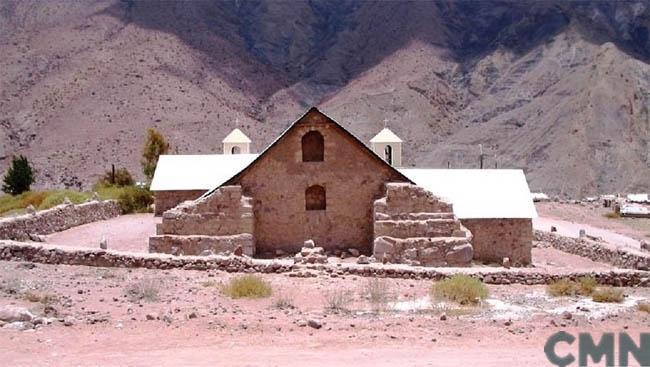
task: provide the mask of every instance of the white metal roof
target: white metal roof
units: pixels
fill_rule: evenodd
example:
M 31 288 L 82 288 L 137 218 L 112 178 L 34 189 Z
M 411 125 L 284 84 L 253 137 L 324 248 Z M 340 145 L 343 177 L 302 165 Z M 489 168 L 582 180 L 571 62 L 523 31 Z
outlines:
M 234 154 L 230 155 L 216 154 L 211 155 L 161 155 L 159 159 L 151 185 L 151 191 L 180 190 L 208 190 L 220 185 L 250 164 L 258 155 L 256 154 Z
M 222 140 L 222 143 L 250 143 L 251 141 L 240 129 L 236 128 Z
M 448 199 L 452 202 L 456 216 L 462 219 L 483 218 L 536 218 L 537 214 L 523 170 L 495 169 L 397 169 L 418 185 L 430 191 L 435 195 Z
M 372 143 L 389 143 L 402 142 L 402 140 L 395 134 L 390 130 L 388 128 L 384 128 L 376 135 L 369 141 Z

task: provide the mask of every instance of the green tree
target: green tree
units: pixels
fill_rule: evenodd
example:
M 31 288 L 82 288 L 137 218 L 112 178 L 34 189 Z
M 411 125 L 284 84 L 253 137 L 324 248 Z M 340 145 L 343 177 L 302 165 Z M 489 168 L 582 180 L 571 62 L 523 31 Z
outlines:
M 12 160 L 11 166 L 4 177 L 4 181 L 2 189 L 6 194 L 17 195 L 30 190 L 30 187 L 34 180 L 35 173 L 26 157 L 21 155 L 17 157 L 15 155 Z
M 121 187 L 134 185 L 135 182 L 129 171 L 125 168 L 119 168 L 116 170 L 109 170 L 105 172 L 98 182 L 99 185 L 104 186 L 117 186 Z
M 145 176 L 150 180 L 153 178 L 158 159 L 161 154 L 166 154 L 170 147 L 169 143 L 166 140 L 163 135 L 153 128 L 149 128 L 147 131 L 147 139 L 145 143 L 143 154 L 143 158 L 141 162 Z

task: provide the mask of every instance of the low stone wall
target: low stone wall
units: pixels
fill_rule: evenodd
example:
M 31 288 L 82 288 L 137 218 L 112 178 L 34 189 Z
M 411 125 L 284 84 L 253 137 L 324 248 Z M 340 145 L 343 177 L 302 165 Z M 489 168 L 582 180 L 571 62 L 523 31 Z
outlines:
M 154 191 L 154 216 L 161 216 L 164 212 L 173 208 L 185 201 L 194 200 L 198 198 L 205 193 L 205 190 L 177 190 L 173 191 Z
M 66 248 L 49 245 L 0 240 L 0 260 L 17 261 L 26 261 L 49 264 L 59 264 L 106 267 L 165 269 L 217 270 L 231 272 L 286 273 L 290 276 L 307 277 L 316 276 L 315 271 L 327 274 L 398 278 L 439 280 L 461 273 L 480 279 L 489 284 L 546 284 L 562 278 L 576 279 L 583 276 L 593 276 L 601 285 L 650 287 L 650 272 L 631 270 L 618 270 L 595 272 L 579 272 L 573 271 L 560 274 L 545 273 L 532 268 L 505 269 L 501 268 L 431 268 L 395 265 L 371 264 L 367 265 L 351 264 L 293 264 L 293 261 L 263 260 L 240 256 L 177 256 L 158 254 L 140 254 L 107 250 Z
M 650 270 L 650 254 L 643 253 L 642 251 L 623 247 L 617 247 L 603 242 L 595 241 L 585 238 L 575 238 L 562 236 L 556 233 L 534 230 L 534 239 L 538 242 L 537 246 L 545 246 L 554 248 L 569 253 L 588 258 L 594 261 L 607 263 L 620 268 L 646 270 Z
M 241 255 L 253 256 L 255 248 L 252 234 L 238 234 L 240 235 L 222 236 L 207 236 L 195 235 L 187 236 L 163 235 L 151 237 L 149 243 L 149 252 L 156 253 L 166 253 L 174 255 L 202 255 L 206 253 L 219 254 L 228 252 Z
M 122 212 L 118 202 L 113 200 L 108 201 L 92 201 L 76 205 L 72 204 L 64 204 L 45 210 L 35 212 L 14 217 L 9 217 L 0 219 L 0 239 L 28 240 L 35 235 L 44 235 L 62 231 L 77 226 L 95 221 L 104 220 L 119 216 Z
M 507 257 L 514 266 L 527 265 L 531 263 L 532 257 L 531 253 L 533 236 L 532 219 L 461 219 L 462 224 L 470 230 L 473 236 L 472 243 L 474 250 L 474 259 L 478 261 L 502 264 L 503 259 Z
M 207 250 L 217 253 L 224 252 L 234 253 L 240 251 L 251 256 L 255 253 L 254 228 L 254 218 L 251 198 L 242 195 L 242 190 L 240 186 L 223 186 L 210 195 L 199 200 L 185 202 L 163 213 L 162 223 L 157 226 L 157 235 L 150 237 L 149 242 L 149 252 L 161 252 L 173 254 L 198 255 Z

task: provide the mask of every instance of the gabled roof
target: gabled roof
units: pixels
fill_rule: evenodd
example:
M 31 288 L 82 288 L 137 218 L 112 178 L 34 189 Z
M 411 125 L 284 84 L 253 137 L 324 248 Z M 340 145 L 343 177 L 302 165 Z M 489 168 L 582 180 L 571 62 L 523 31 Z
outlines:
M 222 143 L 250 143 L 251 141 L 240 129 L 236 128 L 222 140 Z
M 402 142 L 402 140 L 395 134 L 390 130 L 388 128 L 384 128 L 376 135 L 369 141 L 372 143 L 391 143 Z
M 290 125 L 285 131 L 260 153 L 258 157 L 240 171 L 224 182 L 216 183 L 211 190 L 205 193 L 202 197 L 208 196 L 209 195 L 223 185 L 231 184 L 252 167 L 274 146 L 280 142 L 286 135 L 311 114 L 317 114 L 325 118 L 326 121 L 352 139 L 354 143 L 358 145 L 365 152 L 382 165 L 393 171 L 405 181 L 411 183 L 411 180 L 380 157 L 360 140 L 350 132 L 328 116 L 319 111 L 316 107 L 313 107 L 297 120 Z
M 150 189 L 154 191 L 183 190 L 209 190 L 217 184 L 221 184 L 252 162 L 257 156 L 257 154 L 234 154 L 230 155 L 218 154 L 211 155 L 161 155 L 158 161 Z
M 418 185 L 438 196 L 452 201 L 454 212 L 459 219 L 501 218 L 524 219 L 538 217 L 523 170 L 509 169 L 399 169 L 402 173 Z

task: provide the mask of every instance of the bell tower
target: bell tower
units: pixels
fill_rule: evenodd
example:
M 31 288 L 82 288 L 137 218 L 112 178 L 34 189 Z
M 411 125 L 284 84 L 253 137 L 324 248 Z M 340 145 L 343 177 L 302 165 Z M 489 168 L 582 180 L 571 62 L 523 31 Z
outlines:
M 250 145 L 251 141 L 242 131 L 237 128 L 235 128 L 232 132 L 225 137 L 222 142 L 223 144 L 223 154 L 250 154 Z
M 379 133 L 370 140 L 371 148 L 379 157 L 383 158 L 386 162 L 395 167 L 402 167 L 402 140 L 388 128 L 384 127 Z

